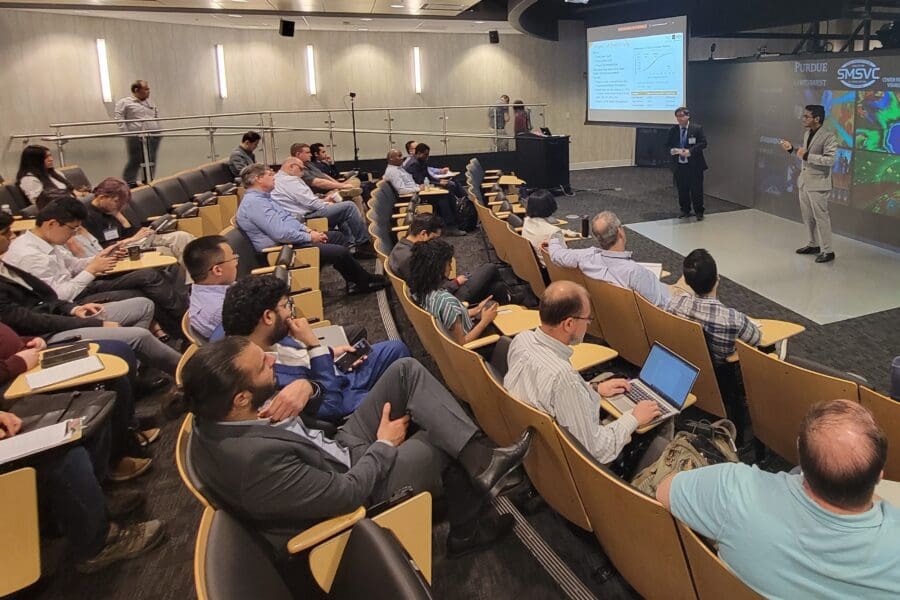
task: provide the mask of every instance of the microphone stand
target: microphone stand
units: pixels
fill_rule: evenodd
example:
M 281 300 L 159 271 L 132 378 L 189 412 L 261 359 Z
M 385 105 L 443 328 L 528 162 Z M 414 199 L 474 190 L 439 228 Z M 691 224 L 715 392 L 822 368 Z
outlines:
M 355 101 L 356 93 L 351 91 L 349 94 L 351 105 L 352 134 L 354 150 L 354 169 L 358 170 L 359 166 L 358 164 L 359 160 L 357 138 L 355 115 Z

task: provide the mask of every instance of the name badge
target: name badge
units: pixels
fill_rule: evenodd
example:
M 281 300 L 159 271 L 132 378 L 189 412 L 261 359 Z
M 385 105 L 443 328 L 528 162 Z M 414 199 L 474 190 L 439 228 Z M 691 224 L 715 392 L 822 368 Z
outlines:
M 691 144 L 696 144 L 696 138 L 694 137 L 689 137 L 688 139 L 688 143 Z
M 106 241 L 110 241 L 115 240 L 119 238 L 119 231 L 115 228 L 111 228 L 109 229 L 105 229 L 103 233 L 104 239 Z

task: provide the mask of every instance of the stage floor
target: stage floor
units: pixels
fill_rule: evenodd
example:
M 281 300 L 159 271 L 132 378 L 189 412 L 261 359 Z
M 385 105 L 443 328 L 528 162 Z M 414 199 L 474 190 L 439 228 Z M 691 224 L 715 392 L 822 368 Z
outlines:
M 838 235 L 834 236 L 835 262 L 816 264 L 813 256 L 796 255 L 794 250 L 806 242 L 806 230 L 804 225 L 753 209 L 707 214 L 705 221 L 670 219 L 631 224 L 627 227 L 680 254 L 686 255 L 695 248 L 706 248 L 716 260 L 720 274 L 819 324 L 828 324 L 894 308 L 900 306 L 900 254 Z

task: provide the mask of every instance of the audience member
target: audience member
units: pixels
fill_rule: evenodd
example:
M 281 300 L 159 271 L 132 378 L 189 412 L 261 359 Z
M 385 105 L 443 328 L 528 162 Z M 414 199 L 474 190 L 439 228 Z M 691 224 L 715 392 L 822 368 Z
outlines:
M 142 138 L 137 135 L 146 132 L 152 132 L 160 128 L 158 120 L 158 108 L 150 98 L 150 87 L 148 82 L 144 80 L 138 80 L 131 84 L 132 95 L 121 99 L 115 104 L 114 118 L 118 121 L 124 121 L 118 124 L 120 131 L 133 134 L 125 137 L 128 159 L 124 169 L 122 177 L 132 188 L 137 186 L 138 173 L 144 161 Z M 146 184 L 153 180 L 155 171 L 157 154 L 161 139 L 159 133 L 151 133 L 146 136 L 147 153 L 149 160 L 149 177 L 144 177 Z M 144 121 L 135 121 L 139 119 Z
M 580 269 L 587 277 L 611 283 L 617 286 L 633 290 L 661 308 L 665 306 L 671 296 L 669 286 L 660 282 L 658 278 L 648 269 L 632 259 L 632 253 L 625 250 L 626 244 L 625 230 L 616 214 L 605 210 L 592 219 L 592 232 L 601 248 L 569 249 L 565 247 L 562 234 L 558 233 L 551 236 L 548 246 L 549 256 L 554 263 L 561 266 Z
M 507 138 L 506 125 L 510 119 L 509 110 L 509 105 L 510 99 L 508 95 L 502 93 L 497 104 L 488 109 L 490 127 L 494 130 L 494 150 L 498 152 L 509 151 L 509 141 Z
M 541 265 L 545 267 L 543 257 L 540 251 L 541 247 L 548 242 L 550 237 L 560 231 L 565 237 L 579 237 L 579 234 L 571 230 L 561 228 L 549 220 L 558 208 L 556 200 L 550 191 L 543 189 L 534 190 L 528 197 L 526 208 L 526 216 L 524 220 L 521 235 L 529 241 L 534 248 L 537 257 Z M 561 239 L 561 245 L 565 248 L 565 239 Z
M 514 135 L 531 132 L 532 128 L 530 109 L 526 108 L 523 101 L 518 99 L 513 102 Z
M 3 259 L 6 264 L 27 272 L 45 282 L 63 301 L 101 301 L 113 292 L 126 292 L 132 295 L 142 295 L 152 300 L 155 308 L 155 318 L 169 334 L 180 335 L 180 320 L 186 308 L 187 297 L 182 278 L 180 286 L 154 269 L 141 269 L 110 277 L 96 278 L 114 267 L 118 259 L 119 245 L 114 245 L 89 258 L 75 258 L 62 250 L 62 246 L 73 236 L 87 216 L 87 208 L 77 200 L 69 198 L 51 202 L 38 212 L 36 227 L 13 240 Z M 121 297 L 121 293 L 111 295 Z
M 243 134 L 240 144 L 231 153 L 227 164 L 231 173 L 235 177 L 239 177 L 242 170 L 246 167 L 256 163 L 255 152 L 260 142 L 261 138 L 260 134 L 254 131 L 249 131 Z
M 333 190 L 339 190 L 344 197 L 355 197 L 361 195 L 361 190 L 350 182 L 341 182 L 319 170 L 313 162 L 313 157 L 310 145 L 303 143 L 293 143 L 290 149 L 290 153 L 292 157 L 300 159 L 304 166 L 303 179 L 311 189 L 318 193 L 324 193 Z
M 222 308 L 227 290 L 237 280 L 237 266 L 239 258 L 223 236 L 215 235 L 198 238 L 190 243 L 185 250 L 185 265 L 194 282 L 191 291 L 188 313 L 191 327 L 208 340 L 216 331 L 221 329 L 222 319 Z
M 452 197 L 458 200 L 466 197 L 461 185 L 449 178 L 440 178 L 434 175 L 429 171 L 428 162 L 430 154 L 430 147 L 424 143 L 419 143 L 415 145 L 414 156 L 415 160 L 408 163 L 404 163 L 404 168 L 413 178 L 416 183 L 421 185 L 427 183 L 441 187 L 446 188 Z
M 20 165 L 16 177 L 16 184 L 29 201 L 34 204 L 44 189 L 62 189 L 75 195 L 76 191 L 70 181 L 55 169 L 53 156 L 47 147 L 40 145 L 29 145 L 24 148 L 20 160 Z
M 152 549 L 165 539 L 165 530 L 162 521 L 153 520 L 120 525 L 112 521 L 122 519 L 143 506 L 143 497 L 137 493 L 120 492 L 106 499 L 100 483 L 105 477 L 108 452 L 109 425 L 105 425 L 91 438 L 80 445 L 68 447 L 52 453 L 43 453 L 30 458 L 30 465 L 36 469 L 38 495 L 47 507 L 57 529 L 71 545 L 77 560 L 76 569 L 82 573 L 95 573 L 119 561 L 134 558 Z M 0 411 L 0 440 L 15 436 L 22 429 L 22 421 L 14 414 Z
M 182 264 L 184 247 L 195 237 L 190 233 L 185 231 L 177 231 L 166 233 L 156 233 L 148 227 L 142 227 L 138 224 L 132 224 L 121 211 L 131 200 L 131 191 L 125 181 L 116 177 L 109 177 L 100 182 L 93 190 L 94 197 L 87 206 L 87 215 L 81 224 L 99 243 L 102 248 L 120 242 L 125 246 L 136 244 L 148 238 L 151 246 L 161 249 L 163 253 L 172 255 Z
M 247 190 L 238 209 L 236 220 L 237 226 L 247 235 L 255 249 L 260 252 L 265 248 L 280 244 L 292 244 L 299 247 L 312 246 L 319 248 L 321 264 L 332 264 L 345 280 L 349 294 L 369 293 L 387 286 L 386 278 L 368 272 L 354 259 L 349 250 L 343 244 L 346 240 L 340 232 L 323 233 L 310 230 L 272 200 L 270 194 L 275 184 L 274 172 L 263 165 L 256 164 L 245 168 L 241 174 L 243 184 Z
M 496 317 L 499 304 L 489 296 L 473 308 L 465 308 L 458 298 L 442 287 L 444 281 L 449 278 L 454 247 L 439 238 L 414 244 L 409 263 L 409 292 L 413 300 L 434 316 L 453 341 L 460 345 L 473 341 L 479 337 Z M 478 318 L 477 325 L 472 322 L 474 317 Z
M 509 291 L 502 281 L 498 268 L 492 263 L 488 262 L 478 266 L 473 273 L 459 275 L 442 282 L 442 287 L 462 301 L 470 303 L 479 302 L 490 296 L 502 303 L 509 302 Z M 388 265 L 391 271 L 405 281 L 409 281 L 409 265 L 413 249 L 416 244 L 441 237 L 443 230 L 443 224 L 440 218 L 430 213 L 418 213 L 413 218 L 408 228 L 406 236 L 395 244 L 388 259 Z
M 869 410 L 854 401 L 834 400 L 813 405 L 803 420 L 797 442 L 801 471 L 771 473 L 740 463 L 726 463 L 680 472 L 664 480 L 657 489 L 657 499 L 685 524 L 716 543 L 720 557 L 734 574 L 764 597 L 837 599 L 856 598 L 895 598 L 900 590 L 900 510 L 873 494 L 886 462 L 888 441 Z
M 607 424 L 600 423 L 599 396 L 612 396 L 630 390 L 630 383 L 624 379 L 611 379 L 601 382 L 595 391 L 571 365 L 572 347 L 582 342 L 591 319 L 590 299 L 584 287 L 572 282 L 560 281 L 549 284 L 541 298 L 539 310 L 541 324 L 539 328 L 517 334 L 510 345 L 508 357 L 508 370 L 504 378 L 504 387 L 521 400 L 547 413 L 572 434 L 598 462 L 605 464 L 613 462 L 629 442 L 636 429 L 647 424 L 660 415 L 659 409 L 654 401 L 640 401 L 632 411 Z M 660 439 L 657 450 L 648 450 L 647 454 L 660 454 L 666 443 Z
M 399 195 L 416 194 L 423 190 L 423 184 L 416 182 L 408 171 L 402 168 L 403 158 L 399 150 L 391 149 L 387 156 L 387 165 L 383 177 L 394 189 Z M 434 206 L 446 226 L 446 236 L 465 236 L 467 233 L 457 228 L 458 219 L 455 199 L 449 194 L 431 195 L 419 199 L 428 202 Z
M 389 341 L 374 343 L 370 354 L 361 356 L 349 373 L 343 375 L 335 368 L 335 358 L 347 352 L 354 353 L 353 347 L 348 345 L 331 348 L 323 346 L 306 319 L 295 319 L 287 285 L 273 275 L 243 278 L 227 290 L 223 308 L 224 334 L 246 336 L 265 351 L 275 353 L 275 371 L 278 388 L 284 388 L 301 379 L 311 381 L 317 388 L 317 393 L 306 405 L 304 412 L 323 420 L 338 421 L 357 409 L 374 384 L 390 365 L 399 359 L 411 356 L 403 341 Z
M 314 143 L 310 145 L 310 151 L 312 155 L 312 165 L 328 176 L 336 180 L 341 180 L 341 174 L 335 165 L 334 161 L 329 154 L 325 144 L 319 143 Z
M 337 229 L 350 240 L 357 257 L 367 259 L 376 257 L 365 223 L 356 206 L 351 202 L 342 202 L 339 194 L 335 191 L 321 198 L 314 193 L 303 179 L 305 168 L 303 162 L 299 158 L 290 157 L 283 162 L 280 170 L 275 174 L 274 185 L 271 197 L 274 202 L 302 222 L 312 218 L 327 218 L 329 229 Z
M 405 170 L 410 165 L 417 160 L 415 154 L 416 147 L 418 146 L 418 142 L 414 140 L 410 140 L 405 143 L 405 148 L 407 155 L 404 159 L 402 166 Z M 427 168 L 429 174 L 433 177 L 444 174 L 449 173 L 450 171 L 449 167 L 442 167 L 444 168 L 434 167 L 429 165 Z
M 321 430 L 308 428 L 299 418 L 288 418 L 273 424 L 259 418 L 259 410 L 276 389 L 271 358 L 247 338 L 233 336 L 201 347 L 184 367 L 184 389 L 196 419 L 190 450 L 199 478 L 226 507 L 242 515 L 270 541 L 279 555 L 284 556 L 286 539 L 319 521 L 382 501 L 407 485 L 416 491 L 438 492 L 443 471 L 450 529 L 447 547 L 450 558 L 485 547 L 512 530 L 513 518 L 486 512 L 487 502 L 507 475 L 520 464 L 532 440 L 530 429 L 510 447 L 494 448 L 457 402 L 423 366 L 411 358 L 400 359 L 389 368 L 333 438 L 328 440 Z M 313 394 L 313 387 L 302 379 L 303 389 L 289 415 L 295 417 Z M 420 429 L 407 440 L 407 429 L 410 421 Z
M 695 295 L 685 294 L 673 296 L 666 305 L 666 310 L 677 315 L 697 322 L 702 325 L 713 362 L 717 364 L 725 363 L 727 357 L 735 353 L 735 340 L 739 339 L 752 346 L 758 345 L 761 338 L 761 332 L 758 326 L 744 314 L 734 309 L 724 306 L 717 298 L 719 280 L 716 262 L 706 249 L 695 249 L 685 257 L 683 264 L 684 279 Z

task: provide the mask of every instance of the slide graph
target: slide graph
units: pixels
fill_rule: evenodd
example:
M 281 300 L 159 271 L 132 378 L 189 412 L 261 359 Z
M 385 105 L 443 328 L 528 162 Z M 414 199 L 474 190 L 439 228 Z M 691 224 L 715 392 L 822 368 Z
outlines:
M 590 47 L 591 80 L 590 109 L 635 110 L 673 110 L 683 103 L 684 97 L 682 64 L 684 52 L 682 33 L 668 34 L 593 42 Z

